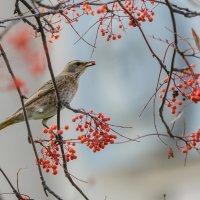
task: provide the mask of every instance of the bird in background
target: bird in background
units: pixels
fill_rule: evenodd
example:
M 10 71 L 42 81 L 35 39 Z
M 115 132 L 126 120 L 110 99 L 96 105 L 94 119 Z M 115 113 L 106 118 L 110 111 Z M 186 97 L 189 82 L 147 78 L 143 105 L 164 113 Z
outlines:
M 57 99 L 55 89 L 52 80 L 49 80 L 26 100 L 25 105 L 26 110 L 28 119 L 32 119 L 36 120 L 41 119 L 44 126 L 46 125 L 48 119 L 49 119 L 57 114 Z M 78 60 L 74 60 L 66 64 L 62 72 L 55 77 L 55 81 L 57 86 L 61 102 L 61 108 L 68 107 L 76 93 L 77 92 L 79 79 L 80 77 L 89 66 L 95 65 L 95 61 L 86 62 Z M 0 130 L 5 128 L 10 125 L 24 121 L 23 109 L 21 107 L 13 114 L 0 124 Z

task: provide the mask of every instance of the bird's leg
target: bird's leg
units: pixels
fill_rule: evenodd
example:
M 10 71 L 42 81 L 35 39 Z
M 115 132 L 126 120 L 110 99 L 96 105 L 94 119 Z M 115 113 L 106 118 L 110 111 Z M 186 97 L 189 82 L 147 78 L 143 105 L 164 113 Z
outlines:
M 71 107 L 69 103 L 62 103 L 63 106 L 68 109 L 74 112 L 75 113 L 79 113 L 86 114 L 85 110 L 81 108 L 82 109 L 75 109 Z
M 42 125 L 47 128 L 49 129 L 49 126 L 48 128 L 47 122 L 51 117 L 47 118 L 46 118 L 42 120 Z

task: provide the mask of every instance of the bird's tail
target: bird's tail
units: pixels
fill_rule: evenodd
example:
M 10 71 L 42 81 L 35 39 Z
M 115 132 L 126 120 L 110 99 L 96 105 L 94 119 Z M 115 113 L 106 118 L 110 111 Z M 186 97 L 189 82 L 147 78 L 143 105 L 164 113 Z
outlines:
M 21 114 L 16 114 L 14 115 L 13 115 L 9 117 L 4 121 L 1 123 L 0 124 L 0 130 L 1 130 L 7 127 L 8 126 L 12 125 L 13 124 L 18 123 L 22 121 L 23 121 L 23 115 Z

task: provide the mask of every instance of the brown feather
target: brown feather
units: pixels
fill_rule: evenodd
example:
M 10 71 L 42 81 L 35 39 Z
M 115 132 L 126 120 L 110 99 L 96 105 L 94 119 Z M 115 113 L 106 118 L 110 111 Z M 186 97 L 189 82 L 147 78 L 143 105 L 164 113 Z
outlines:
M 15 114 L 9 117 L 4 121 L 1 123 L 0 124 L 0 130 L 4 129 L 5 128 L 8 126 L 12 125 L 13 124 L 18 123 L 22 121 L 23 121 L 23 114 L 18 113 L 20 114 Z
M 45 120 L 57 114 L 57 99 L 54 86 L 51 79 L 40 88 L 31 96 L 28 99 L 25 103 L 25 106 L 28 119 L 41 119 Z M 55 77 L 55 81 L 58 89 L 62 106 L 61 109 L 63 109 L 64 105 L 68 105 L 72 100 L 77 91 L 78 87 L 78 80 L 80 76 L 84 72 L 86 68 L 96 64 L 93 61 L 89 62 L 76 61 L 72 61 L 67 64 L 59 75 Z M 4 121 L 5 122 L 0 123 L 0 130 L 8 126 L 19 122 L 24 121 L 23 111 L 20 107 L 15 113 Z

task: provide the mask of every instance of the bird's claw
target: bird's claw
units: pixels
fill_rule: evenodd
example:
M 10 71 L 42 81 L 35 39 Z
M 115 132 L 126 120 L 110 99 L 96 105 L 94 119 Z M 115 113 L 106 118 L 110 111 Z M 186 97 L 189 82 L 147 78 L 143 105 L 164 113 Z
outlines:
M 86 113 L 84 109 L 83 108 L 77 109 L 72 108 L 70 105 L 71 104 L 66 104 L 65 102 L 64 106 L 68 109 L 74 112 L 75 113 L 82 113 L 82 114 Z
M 80 108 L 79 111 L 86 113 L 86 111 L 82 108 Z

